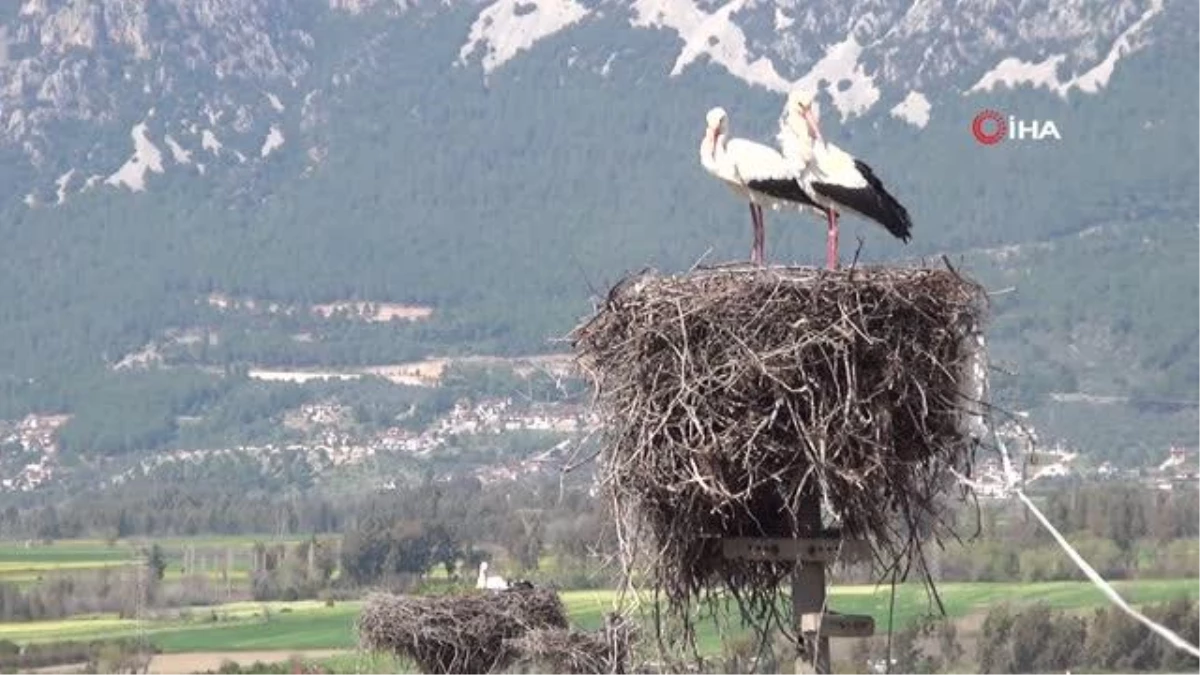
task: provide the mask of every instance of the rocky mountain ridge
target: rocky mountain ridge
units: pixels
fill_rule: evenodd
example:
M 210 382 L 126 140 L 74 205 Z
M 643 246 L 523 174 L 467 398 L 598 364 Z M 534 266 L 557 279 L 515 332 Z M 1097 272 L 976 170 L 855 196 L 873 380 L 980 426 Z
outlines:
M 996 86 L 1038 88 L 1063 96 L 1100 93 L 1120 60 L 1150 44 L 1163 24 L 1164 0 L 1127 0 L 1105 4 L 1073 0 L 974 1 L 965 3 L 907 2 L 900 0 L 729 2 L 723 4 L 692 0 L 530 0 L 434 4 L 368 0 L 332 0 L 327 4 L 242 0 L 25 0 L 0 18 L 0 141 L 25 169 L 0 197 L 19 197 L 31 205 L 63 202 L 69 194 L 104 184 L 140 192 L 150 175 L 181 169 L 203 174 L 212 165 L 265 162 L 288 142 L 300 146 L 312 167 L 324 156 L 323 127 L 336 123 L 323 104 L 374 58 L 390 26 L 458 9 L 471 21 L 459 28 L 457 59 L 430 68 L 476 69 L 485 81 L 516 58 L 546 58 L 538 44 L 615 16 L 606 29 L 611 44 L 587 60 L 577 50 L 559 56 L 562 78 L 584 64 L 608 73 L 616 60 L 647 59 L 618 32 L 651 31 L 674 52 L 673 61 L 650 64 L 674 77 L 707 62 L 751 85 L 780 93 L 791 86 L 827 84 L 832 105 L 844 121 L 881 109 L 920 128 L 937 112 L 939 100 L 993 90 Z

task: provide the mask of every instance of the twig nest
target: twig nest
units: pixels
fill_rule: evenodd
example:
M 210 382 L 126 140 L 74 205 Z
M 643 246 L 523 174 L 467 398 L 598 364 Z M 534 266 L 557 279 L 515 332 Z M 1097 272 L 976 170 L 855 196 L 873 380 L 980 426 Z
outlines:
M 475 592 L 461 595 L 413 596 L 376 593 L 368 597 L 356 622 L 360 644 L 366 649 L 389 652 L 413 660 L 425 673 L 487 673 L 506 667 L 515 655 L 504 641 L 522 636 L 529 630 L 553 628 L 565 629 L 568 625 L 564 606 L 556 593 L 549 589 L 536 589 L 518 592 Z
M 623 673 L 628 672 L 633 642 L 636 636 L 634 626 L 627 620 L 610 616 L 603 630 L 592 632 L 558 629 L 538 629 L 529 631 L 522 636 L 508 641 L 509 646 L 519 655 L 514 663 L 528 667 L 530 672 L 547 672 L 580 674 Z
M 948 468 L 968 472 L 974 445 L 963 421 L 978 403 L 968 394 L 978 383 L 979 347 L 986 297 L 981 287 L 950 269 L 872 267 L 831 272 L 809 268 L 706 269 L 672 277 L 648 273 L 617 283 L 596 313 L 571 333 L 580 366 L 594 382 L 596 407 L 606 426 L 600 478 L 616 504 L 624 547 L 649 544 L 651 577 L 675 606 L 719 583 L 736 591 L 739 598 L 771 604 L 791 564 L 730 562 L 721 557 L 721 537 L 799 537 L 807 532 L 797 513 L 801 500 L 817 494 L 848 537 L 867 539 L 885 565 L 917 555 L 916 532 L 937 523 L 940 510 L 935 497 L 947 487 Z

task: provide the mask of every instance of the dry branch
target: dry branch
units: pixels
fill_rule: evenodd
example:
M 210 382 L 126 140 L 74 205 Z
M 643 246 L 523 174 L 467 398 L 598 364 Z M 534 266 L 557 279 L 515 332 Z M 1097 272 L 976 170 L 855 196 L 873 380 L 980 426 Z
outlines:
M 357 628 L 360 644 L 370 650 L 387 651 L 412 660 L 426 673 L 485 673 L 504 668 L 515 656 L 504 641 L 522 636 L 529 630 L 567 627 L 567 621 L 564 606 L 556 593 L 548 588 L 533 590 L 434 596 L 405 596 L 377 593 L 368 597 L 357 620 Z
M 624 673 L 628 671 L 635 632 L 631 623 L 626 620 L 609 616 L 604 629 L 592 633 L 575 630 L 553 629 L 538 629 L 529 631 L 521 637 L 508 641 L 509 646 L 518 654 L 517 662 L 534 668 L 534 672 L 549 672 L 579 674 L 596 673 Z
M 598 310 L 571 334 L 581 368 L 593 380 L 596 407 L 606 426 L 600 458 L 601 479 L 616 507 L 627 561 L 648 551 L 648 572 L 676 617 L 688 623 L 691 600 L 726 587 L 748 613 L 762 617 L 776 610 L 781 581 L 793 570 L 790 563 L 725 561 L 719 540 L 728 537 L 801 537 L 807 532 L 796 516 L 802 498 L 818 494 L 845 537 L 868 540 L 885 574 L 907 570 L 920 555 L 920 538 L 938 535 L 944 508 L 938 496 L 950 485 L 949 467 L 969 475 L 974 445 L 962 422 L 973 402 L 964 397 L 975 336 L 981 331 L 986 295 L 979 286 L 948 269 L 859 268 L 834 272 L 807 268 L 704 269 L 675 277 L 644 273 L 616 284 Z

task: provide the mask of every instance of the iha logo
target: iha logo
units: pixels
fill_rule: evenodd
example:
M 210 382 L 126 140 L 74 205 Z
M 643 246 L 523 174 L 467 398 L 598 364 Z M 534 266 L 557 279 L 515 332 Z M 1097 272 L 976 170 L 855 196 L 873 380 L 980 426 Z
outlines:
M 976 140 L 981 144 L 989 146 L 995 145 L 1004 140 L 1027 140 L 1040 141 L 1052 139 L 1061 140 L 1060 132 L 1053 121 L 1029 120 L 1019 119 L 1011 115 L 1006 116 L 995 110 L 987 109 L 976 115 L 972 121 L 971 131 Z

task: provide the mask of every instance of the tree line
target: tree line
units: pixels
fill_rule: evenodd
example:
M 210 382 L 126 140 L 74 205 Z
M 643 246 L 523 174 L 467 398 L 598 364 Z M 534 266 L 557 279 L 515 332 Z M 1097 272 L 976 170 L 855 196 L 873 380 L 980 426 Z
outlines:
M 978 660 L 982 673 L 1059 672 L 1070 670 L 1089 670 L 1093 672 L 1191 672 L 1200 667 L 1200 660 L 1174 646 L 1114 606 L 1108 606 L 1082 617 L 1040 605 L 1024 608 L 1001 605 L 992 609 L 984 620 L 979 641 Z M 1144 613 L 1148 618 L 1171 629 L 1193 644 L 1200 642 L 1200 614 L 1194 599 L 1181 599 L 1147 607 Z
M 1085 613 L 1060 610 L 1041 602 L 1028 605 L 997 604 L 988 610 L 973 640 L 974 648 L 965 640 L 959 620 L 945 618 L 922 618 L 910 623 L 891 634 L 891 672 L 914 673 L 980 672 L 985 673 L 1122 672 L 1192 672 L 1200 668 L 1200 660 L 1174 646 L 1111 604 Z M 1182 598 L 1141 608 L 1146 617 L 1176 632 L 1194 645 L 1200 640 L 1200 609 L 1194 599 Z M 856 641 L 848 671 L 864 673 L 869 662 L 882 663 L 888 654 L 888 643 L 880 638 Z
M 360 586 L 393 576 L 422 575 L 439 566 L 472 565 L 500 553 L 510 566 L 525 573 L 537 574 L 541 558 L 550 553 L 578 564 L 556 566 L 586 585 L 594 563 L 617 552 L 612 523 L 604 515 L 602 501 L 590 494 L 590 475 L 572 475 L 565 484 L 555 475 L 489 484 L 467 475 L 436 480 L 431 473 L 417 483 L 364 495 L 325 493 L 316 488 L 283 496 L 268 490 L 231 492 L 226 484 L 184 489 L 169 485 L 148 491 L 110 490 L 79 494 L 74 500 L 0 510 L 0 530 L 7 538 L 54 539 L 84 537 L 124 538 L 216 534 L 312 535 L 342 538 L 340 561 L 345 580 Z M 1082 485 L 1038 496 L 1048 517 L 1095 567 L 1108 578 L 1178 577 L 1192 573 L 1199 563 L 1197 493 L 1193 488 L 1163 491 L 1136 484 Z M 964 543 L 929 548 L 940 581 L 1041 581 L 1079 579 L 1081 574 L 1022 505 L 1011 502 L 984 502 L 978 512 L 968 504 L 953 513 Z M 870 580 L 870 570 L 846 569 L 841 582 Z M 289 559 L 307 566 L 307 554 L 274 554 L 283 568 Z M 299 574 L 300 587 L 311 579 Z
M 1191 575 L 1200 564 L 1198 495 L 1194 486 L 1165 491 L 1137 483 L 1117 482 L 1067 485 L 1033 494 L 1048 519 L 1105 578 L 1176 577 Z M 935 555 L 939 574 L 942 580 L 987 581 L 1031 581 L 1076 580 L 1085 578 L 1050 535 L 1023 505 L 1013 501 L 983 502 L 978 512 L 970 508 L 957 511 L 955 527 L 968 535 L 978 528 L 978 538 L 965 545 L 950 545 Z

